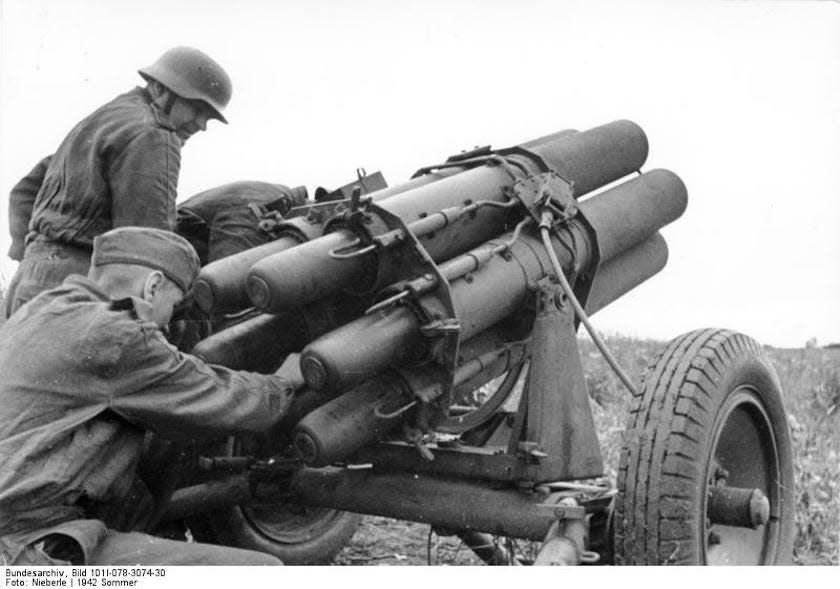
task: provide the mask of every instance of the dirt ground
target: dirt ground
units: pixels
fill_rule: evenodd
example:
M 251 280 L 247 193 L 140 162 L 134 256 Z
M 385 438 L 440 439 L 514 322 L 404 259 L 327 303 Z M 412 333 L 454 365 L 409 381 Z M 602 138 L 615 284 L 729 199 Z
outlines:
M 373 516 L 366 516 L 350 544 L 337 555 L 334 561 L 336 565 L 393 566 L 450 565 L 479 565 L 484 564 L 458 538 L 449 536 L 440 536 L 434 533 L 430 534 L 430 526 L 421 524 Z

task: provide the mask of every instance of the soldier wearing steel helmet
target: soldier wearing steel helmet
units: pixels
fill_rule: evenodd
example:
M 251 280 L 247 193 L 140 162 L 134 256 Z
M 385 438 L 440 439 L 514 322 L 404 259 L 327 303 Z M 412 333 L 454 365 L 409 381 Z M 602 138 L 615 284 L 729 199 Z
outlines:
M 177 47 L 167 51 L 153 64 L 138 71 L 147 83 L 115 98 L 78 123 L 62 142 L 54 154 L 43 160 L 12 190 L 9 209 L 10 231 L 14 239 L 10 255 L 21 262 L 7 294 L 7 316 L 40 292 L 59 284 L 70 274 L 85 274 L 89 268 L 93 238 L 113 228 L 123 226 L 143 226 L 173 230 L 176 222 L 176 192 L 180 166 L 180 151 L 189 136 L 206 129 L 208 120 L 215 119 L 227 123 L 223 113 L 231 98 L 232 86 L 229 76 L 219 64 L 198 49 Z

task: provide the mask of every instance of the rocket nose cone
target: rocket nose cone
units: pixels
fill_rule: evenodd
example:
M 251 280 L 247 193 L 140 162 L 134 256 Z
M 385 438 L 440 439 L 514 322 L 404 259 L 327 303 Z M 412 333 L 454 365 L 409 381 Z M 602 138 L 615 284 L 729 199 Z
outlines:
M 271 299 L 271 292 L 269 286 L 263 278 L 255 275 L 248 276 L 246 286 L 249 297 L 254 305 L 260 309 L 265 309 L 270 305 Z
M 196 281 L 193 287 L 193 298 L 200 309 L 206 313 L 210 313 L 213 309 L 215 301 L 214 293 L 211 284 L 199 276 Z
M 309 355 L 304 351 L 301 363 L 301 370 L 307 385 L 316 390 L 321 390 L 326 386 L 328 379 L 327 369 L 319 358 Z

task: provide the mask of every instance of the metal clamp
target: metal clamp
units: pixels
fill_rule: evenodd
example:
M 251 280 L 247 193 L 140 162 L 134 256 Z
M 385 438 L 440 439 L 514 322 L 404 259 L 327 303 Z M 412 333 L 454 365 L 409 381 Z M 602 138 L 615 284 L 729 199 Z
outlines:
M 417 450 L 423 459 L 429 462 L 434 461 L 435 457 L 431 450 L 423 442 L 423 432 L 417 428 L 406 425 L 403 428 L 404 436 L 407 442 L 411 443 Z
M 455 333 L 460 331 L 460 324 L 454 317 L 449 319 L 445 319 L 433 321 L 424 325 L 419 328 L 421 334 L 426 337 L 438 337 L 447 333 Z
M 276 210 L 270 210 L 259 204 L 251 202 L 248 206 L 249 210 L 253 213 L 256 218 L 259 230 L 272 236 L 279 226 L 285 222 L 285 218 L 284 213 Z
M 351 243 L 341 247 L 333 249 L 328 252 L 329 257 L 335 259 L 349 259 L 362 256 L 375 250 L 377 245 L 374 243 L 370 243 L 359 249 L 355 249 L 365 241 L 361 238 L 357 238 Z
M 550 510 L 552 515 L 557 519 L 565 520 L 576 519 L 583 519 L 585 516 L 585 507 L 578 505 L 561 504 L 540 504 L 537 507 L 546 511 Z
M 448 168 L 459 167 L 467 169 L 483 165 L 503 167 L 514 180 L 529 171 L 524 166 L 508 157 L 514 155 L 523 157 L 534 163 L 542 172 L 548 172 L 552 169 L 539 154 L 524 147 L 518 146 L 494 150 L 489 145 L 451 156 L 442 164 L 427 166 L 420 168 L 411 177 L 415 178 L 439 170 Z
M 534 219 L 539 221 L 543 212 L 549 211 L 552 215 L 554 224 L 559 224 L 567 221 L 578 214 L 579 206 L 574 198 L 574 184 L 553 170 L 543 173 L 526 177 L 518 180 L 514 183 L 513 190 L 514 195 L 526 208 Z
M 595 563 L 599 558 L 598 554 L 585 550 L 586 535 L 585 522 L 585 508 L 581 506 L 572 498 L 566 498 L 557 503 L 545 503 L 536 505 L 537 509 L 544 512 L 550 510 L 551 516 L 555 518 L 548 532 L 541 548 L 534 562 L 535 565 L 573 565 Z
M 397 417 L 401 415 L 413 407 L 419 402 L 416 398 L 402 407 L 392 412 L 388 413 L 382 413 L 380 405 L 374 406 L 373 411 L 374 415 L 378 418 L 385 419 L 391 419 Z
M 350 208 L 342 212 L 341 216 L 342 224 L 353 232 L 357 237 L 352 243 L 329 251 L 329 257 L 336 259 L 345 259 L 357 257 L 368 253 L 377 248 L 365 224 L 370 217 L 364 208 L 371 202 L 371 198 L 361 199 L 361 189 L 357 186 L 353 190 L 350 202 Z M 361 245 L 364 247 L 358 249 L 354 249 Z

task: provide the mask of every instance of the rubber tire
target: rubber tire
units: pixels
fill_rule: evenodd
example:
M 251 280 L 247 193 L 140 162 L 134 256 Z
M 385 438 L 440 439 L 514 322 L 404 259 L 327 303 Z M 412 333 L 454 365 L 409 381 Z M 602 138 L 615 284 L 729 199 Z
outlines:
M 265 534 L 253 525 L 243 508 L 236 506 L 190 517 L 186 522 L 196 541 L 204 542 L 263 552 L 275 556 L 288 565 L 329 564 L 333 559 L 351 539 L 361 523 L 362 515 L 343 511 L 322 509 L 321 512 L 331 512 L 335 515 L 330 522 L 311 537 L 301 541 L 280 541 Z M 222 445 L 208 453 L 229 456 L 239 455 L 240 444 L 259 443 L 252 438 L 237 438 L 231 437 Z M 248 454 L 259 454 L 259 450 L 249 447 Z
M 342 548 L 347 545 L 360 525 L 362 516 L 356 513 L 335 511 L 335 518 L 326 530 L 309 540 L 291 543 L 281 543 L 266 536 L 253 526 L 239 506 L 209 514 L 200 521 L 191 520 L 190 528 L 196 540 L 240 548 L 254 550 L 273 555 L 287 565 L 329 564 Z
M 764 564 L 787 564 L 791 559 L 794 531 L 794 478 L 791 440 L 777 375 L 758 343 L 744 335 L 728 330 L 707 329 L 690 332 L 673 340 L 647 372 L 639 395 L 634 399 L 621 453 L 617 485 L 614 542 L 616 564 L 635 565 L 681 564 L 686 565 L 705 565 L 705 500 L 715 434 L 721 430 L 728 399 L 736 403 L 735 390 L 747 385 L 763 411 L 776 445 L 776 468 L 779 479 L 773 489 L 778 503 L 778 519 L 773 522 L 774 546 Z

